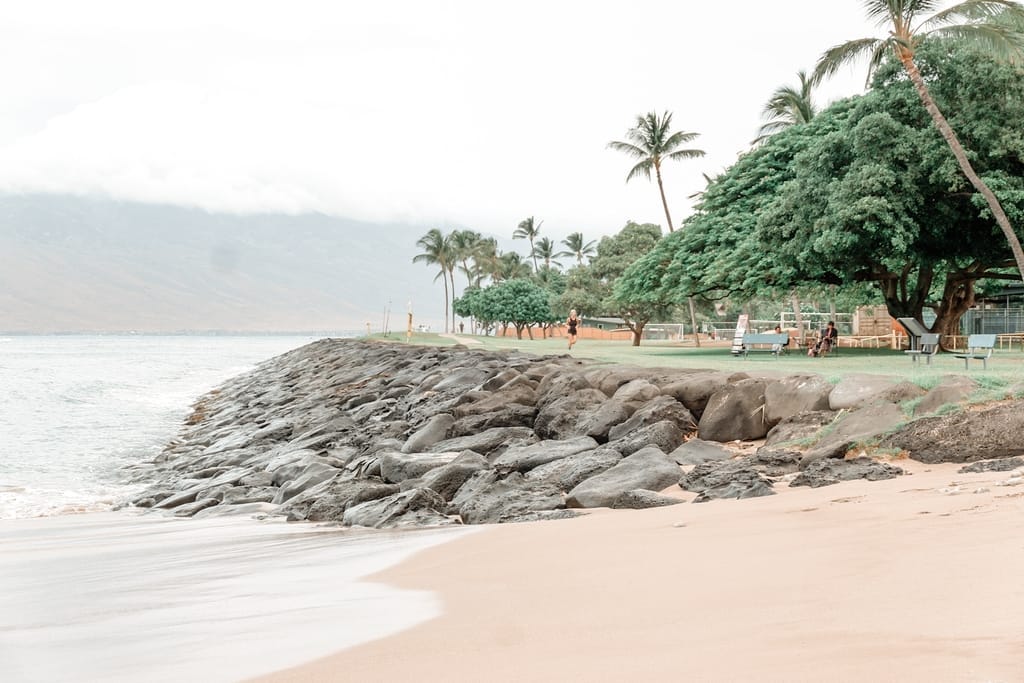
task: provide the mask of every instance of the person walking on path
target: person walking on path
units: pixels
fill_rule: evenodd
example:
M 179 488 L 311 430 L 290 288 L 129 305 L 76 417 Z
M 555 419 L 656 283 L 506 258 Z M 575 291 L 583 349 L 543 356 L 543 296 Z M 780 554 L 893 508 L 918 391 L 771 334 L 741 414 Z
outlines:
M 567 322 L 568 348 L 571 350 L 577 340 L 577 327 L 579 323 L 576 310 L 571 308 Z

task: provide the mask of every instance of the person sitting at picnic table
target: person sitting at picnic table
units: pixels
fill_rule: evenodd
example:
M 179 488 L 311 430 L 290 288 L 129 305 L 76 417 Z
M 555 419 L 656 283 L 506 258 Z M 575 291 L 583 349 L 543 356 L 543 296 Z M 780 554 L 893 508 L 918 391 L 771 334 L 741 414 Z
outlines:
M 787 338 L 787 341 L 783 343 L 776 343 L 772 345 L 772 352 L 777 355 L 783 351 L 783 349 L 789 345 L 789 341 Z M 781 334 L 783 333 L 780 325 L 776 325 L 774 331 L 775 334 Z
M 835 346 L 838 336 L 838 332 L 833 321 L 828 321 L 826 328 L 820 329 L 818 340 L 808 351 L 808 356 L 818 357 L 826 355 Z

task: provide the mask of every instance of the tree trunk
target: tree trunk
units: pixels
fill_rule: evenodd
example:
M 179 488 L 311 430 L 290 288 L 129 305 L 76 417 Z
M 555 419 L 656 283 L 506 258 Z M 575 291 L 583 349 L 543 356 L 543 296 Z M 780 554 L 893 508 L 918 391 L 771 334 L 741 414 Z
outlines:
M 945 336 L 955 336 L 960 335 L 960 319 L 974 303 L 975 297 L 974 287 L 976 279 L 963 277 L 956 274 L 950 274 L 947 278 L 943 293 L 942 299 L 935 309 L 937 317 L 931 329 L 932 332 Z
M 642 334 L 646 323 L 640 323 L 630 324 L 630 328 L 633 334 L 632 339 L 632 346 L 638 347 L 641 343 Z
M 698 331 L 695 310 L 695 304 L 694 297 L 690 296 L 688 299 L 689 312 L 694 333 L 695 346 L 700 347 L 699 333 Z
M 965 151 L 948 122 L 933 100 L 911 54 L 900 52 L 899 57 L 916 89 L 923 104 L 952 151 L 962 171 L 969 181 L 984 198 L 997 223 L 1004 233 L 1021 275 L 1024 281 L 1024 250 L 1001 205 L 995 195 L 976 173 L 969 161 Z
M 800 341 L 801 346 L 804 340 L 804 334 L 802 312 L 798 296 L 794 289 L 792 296 L 792 305 L 794 313 L 795 324 L 798 332 L 798 338 Z
M 656 177 L 661 198 L 668 226 L 668 229 L 671 234 L 674 230 L 663 187 L 662 179 L 660 171 L 660 160 L 655 160 L 655 164 Z
M 517 339 L 521 340 L 522 338 L 522 333 L 523 327 L 522 325 L 518 323 L 514 323 L 514 327 L 515 325 Z
M 445 324 L 444 332 L 448 333 L 449 317 L 449 291 L 447 274 L 446 270 L 442 268 L 442 278 L 444 286 L 445 306 Z
M 532 325 L 526 325 L 526 330 L 530 340 L 534 340 L 534 338 L 532 334 Z

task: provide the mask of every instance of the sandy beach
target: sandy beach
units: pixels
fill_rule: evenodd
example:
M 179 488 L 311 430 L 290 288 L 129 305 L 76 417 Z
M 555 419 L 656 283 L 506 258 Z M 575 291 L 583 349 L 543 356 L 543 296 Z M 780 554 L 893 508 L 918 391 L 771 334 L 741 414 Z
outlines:
M 638 511 L 599 511 L 571 520 L 502 525 L 424 551 L 372 578 L 404 589 L 436 591 L 442 601 L 443 615 L 407 630 L 259 680 L 268 681 L 458 681 L 683 679 L 717 681 L 1024 681 L 1024 589 L 1017 578 L 1024 567 L 1024 540 L 1020 533 L 1024 491 L 1007 473 L 958 474 L 959 465 L 929 465 L 899 461 L 913 475 L 882 482 L 855 481 L 817 489 L 778 487 L 779 495 L 747 500 L 688 504 Z M 677 489 L 668 493 L 689 499 L 691 495 Z

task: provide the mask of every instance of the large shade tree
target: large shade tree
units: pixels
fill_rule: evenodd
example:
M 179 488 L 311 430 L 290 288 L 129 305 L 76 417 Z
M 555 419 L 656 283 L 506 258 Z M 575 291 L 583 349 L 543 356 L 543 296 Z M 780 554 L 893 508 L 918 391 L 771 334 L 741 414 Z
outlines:
M 664 191 L 661 170 L 663 161 L 699 158 L 706 154 L 703 150 L 682 148 L 700 135 L 694 132 L 672 131 L 672 113 L 667 111 L 660 116 L 655 112 L 637 116 L 636 125 L 626 132 L 627 141 L 612 141 L 607 146 L 638 160 L 627 175 L 626 182 L 638 176 L 643 176 L 650 180 L 652 169 L 656 178 L 669 232 L 674 232 L 674 227 Z M 696 346 L 700 345 L 696 320 L 695 303 L 691 298 L 688 303 Z
M 926 77 L 920 69 L 916 57 L 923 40 L 928 37 L 954 39 L 985 50 L 995 57 L 1019 59 L 1024 52 L 1024 8 L 1015 0 L 967 0 L 937 12 L 942 3 L 936 0 L 866 0 L 864 4 L 869 18 L 874 20 L 889 33 L 885 38 L 864 38 L 849 41 L 827 50 L 820 59 L 815 72 L 816 80 L 832 75 L 845 64 L 868 57 L 868 80 L 887 55 L 893 55 L 902 66 L 934 124 L 951 150 L 963 174 L 982 197 L 1010 247 L 1019 273 L 1024 279 L 1024 251 L 1000 201 L 976 170 L 958 136 L 933 97 Z M 941 82 L 942 73 L 934 73 L 932 83 Z

